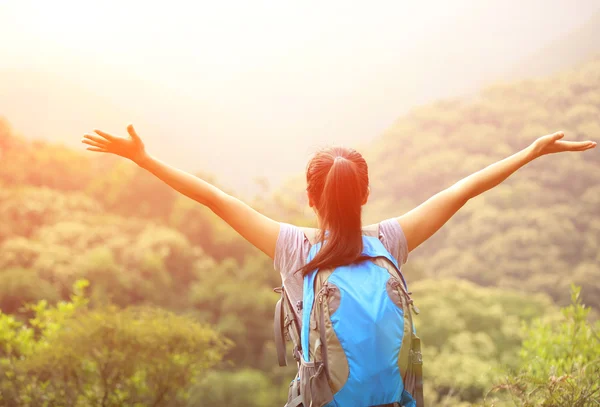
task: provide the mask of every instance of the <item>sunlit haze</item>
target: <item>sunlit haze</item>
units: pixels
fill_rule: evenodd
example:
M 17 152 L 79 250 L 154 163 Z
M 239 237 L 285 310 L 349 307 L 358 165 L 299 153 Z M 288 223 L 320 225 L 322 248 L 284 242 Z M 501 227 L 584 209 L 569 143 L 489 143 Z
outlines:
M 316 405 L 407 406 L 600 406 L 600 15 L 600 0 L 186 1 L 0 0 L 0 406 L 245 407 Z
M 0 1 L 0 88 L 0 114 L 7 117 L 15 129 L 27 137 L 50 139 L 76 146 L 82 133 L 96 127 L 123 134 L 127 122 L 134 122 L 153 154 L 189 170 L 213 173 L 225 184 L 241 189 L 259 175 L 276 183 L 302 170 L 308 154 L 321 144 L 340 143 L 360 147 L 382 133 L 394 120 L 412 107 L 445 96 L 469 93 L 485 83 L 506 78 L 523 59 L 585 23 L 600 6 L 598 1 L 503 1 L 460 1 L 424 2 L 240 2 L 12 1 Z

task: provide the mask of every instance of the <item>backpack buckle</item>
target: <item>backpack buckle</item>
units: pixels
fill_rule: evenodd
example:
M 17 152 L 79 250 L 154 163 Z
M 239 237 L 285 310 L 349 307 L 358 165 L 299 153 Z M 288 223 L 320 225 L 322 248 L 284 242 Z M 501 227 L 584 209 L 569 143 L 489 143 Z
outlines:
M 411 299 L 411 304 L 413 312 L 417 315 L 421 312 L 420 311 L 418 307 L 413 303 L 412 304 L 412 300 Z
M 422 365 L 423 361 L 422 358 L 422 354 L 420 351 L 416 351 L 410 350 L 410 357 L 412 364 Z
M 293 356 L 295 360 L 299 363 L 300 363 L 301 355 L 301 350 L 298 346 L 294 346 L 293 351 Z

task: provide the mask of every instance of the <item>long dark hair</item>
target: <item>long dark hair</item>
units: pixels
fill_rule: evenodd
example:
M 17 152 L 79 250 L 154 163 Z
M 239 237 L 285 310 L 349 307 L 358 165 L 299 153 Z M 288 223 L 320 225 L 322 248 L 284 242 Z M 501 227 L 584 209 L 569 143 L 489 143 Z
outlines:
M 307 190 L 309 198 L 315 207 L 321 220 L 321 227 L 320 240 L 323 244 L 320 250 L 314 258 L 298 271 L 305 275 L 316 269 L 322 269 L 331 268 L 352 263 L 359 259 L 363 248 L 362 242 L 361 217 L 362 207 L 368 196 L 369 190 L 368 167 L 362 155 L 353 149 L 341 147 L 331 147 L 320 151 L 312 158 L 307 167 Z

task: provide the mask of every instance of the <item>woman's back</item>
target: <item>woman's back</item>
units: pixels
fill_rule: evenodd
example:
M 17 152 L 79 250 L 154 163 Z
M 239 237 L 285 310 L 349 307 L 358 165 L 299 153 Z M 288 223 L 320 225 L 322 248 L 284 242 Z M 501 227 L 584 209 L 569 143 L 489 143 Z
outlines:
M 301 300 L 303 293 L 303 275 L 299 271 L 306 263 L 310 249 L 316 242 L 319 231 L 318 229 L 302 228 L 288 224 L 282 222 L 275 249 L 274 264 L 275 270 L 279 272 L 289 297 L 293 304 Z M 397 260 L 399 267 L 406 262 L 408 255 L 407 241 L 400 225 L 396 218 L 392 218 L 378 223 L 378 237 L 387 251 Z M 363 227 L 363 231 L 367 231 L 377 225 Z M 298 311 L 299 322 L 301 316 Z

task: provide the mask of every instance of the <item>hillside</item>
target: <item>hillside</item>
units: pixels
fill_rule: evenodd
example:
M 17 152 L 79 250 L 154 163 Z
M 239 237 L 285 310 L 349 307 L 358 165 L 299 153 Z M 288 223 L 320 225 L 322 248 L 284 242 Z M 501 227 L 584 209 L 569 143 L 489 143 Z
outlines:
M 6 122 L 0 121 L 0 152 L 4 165 L 0 169 L 0 323 L 0 347 L 12 346 L 27 354 L 0 354 L 0 362 L 21 377 L 24 368 L 34 364 L 37 370 L 27 370 L 30 379 L 44 378 L 47 384 L 20 389 L 18 380 L 4 380 L 0 384 L 4 396 L 16 406 L 30 396 L 74 397 L 80 393 L 63 381 L 63 372 L 85 371 L 85 381 L 92 388 L 102 388 L 103 371 L 90 356 L 108 340 L 112 351 L 128 359 L 122 363 L 142 370 L 169 366 L 169 356 L 151 350 L 165 340 L 169 349 L 175 344 L 165 332 L 186 337 L 200 324 L 209 326 L 233 344 L 224 355 L 224 363 L 200 374 L 200 383 L 180 379 L 167 387 L 173 392 L 184 387 L 192 392 L 177 404 L 167 400 L 157 406 L 209 406 L 218 405 L 259 407 L 283 404 L 293 368 L 277 369 L 272 333 L 272 313 L 277 297 L 271 289 L 281 284 L 279 275 L 272 270 L 272 261 L 248 245 L 205 208 L 177 195 L 129 163 L 104 157 L 99 160 L 59 146 L 23 140 L 13 134 Z M 411 286 L 423 312 L 419 329 L 431 370 L 426 374 L 428 404 L 437 402 L 480 401 L 485 391 L 500 380 L 495 371 L 520 365 L 518 353 L 522 340 L 517 327 L 538 317 L 552 316 L 557 312 L 547 295 L 529 295 L 452 280 L 411 280 Z M 53 308 L 42 308 L 44 318 L 62 318 L 60 325 L 53 321 L 53 329 L 61 329 L 59 336 L 25 341 L 16 334 L 30 313 L 22 306 L 39 301 Z M 72 306 L 59 301 L 75 300 L 70 290 L 83 278 L 90 283 L 85 292 L 91 311 L 71 315 Z M 137 388 L 126 375 L 112 386 L 128 389 L 139 398 L 160 397 L 146 383 L 154 379 L 145 377 Z M 292 200 L 278 206 L 277 211 L 285 221 L 302 221 L 300 202 Z M 131 351 L 129 337 L 153 339 L 144 358 Z M 206 351 L 213 355 L 214 341 L 207 345 L 201 342 L 192 353 L 200 358 Z M 460 375 L 445 375 L 448 366 L 459 369 L 463 362 L 472 367 Z M 140 323 L 133 319 L 140 308 L 156 310 Z M 275 216 L 265 202 L 256 202 L 253 206 Z M 186 314 L 190 319 L 177 322 L 167 313 Z M 47 345 L 52 348 L 55 359 L 47 361 Z M 466 340 L 473 348 L 455 347 Z M 246 386 L 253 391 L 239 393 L 239 386 Z M 403 269 L 414 277 L 410 266 Z M 121 393 L 114 391 L 109 396 L 118 397 Z M 120 342 L 114 342 L 115 329 Z M 446 323 L 450 314 L 454 324 Z
M 583 284 L 583 297 L 589 303 L 600 309 L 600 171 L 600 154 L 594 150 L 586 153 L 543 157 L 517 172 L 503 184 L 468 203 L 440 232 L 411 255 L 411 261 L 419 264 L 426 276 L 438 278 L 452 276 L 467 279 L 481 285 L 507 287 L 535 292 L 545 292 L 561 303 L 568 302 L 568 285 L 572 282 Z M 563 129 L 570 140 L 600 139 L 600 59 L 595 59 L 565 72 L 545 78 L 489 87 L 473 99 L 450 99 L 418 108 L 400 119 L 365 152 L 371 167 L 372 203 L 367 209 L 368 221 L 399 215 L 462 178 L 525 147 L 539 136 Z

